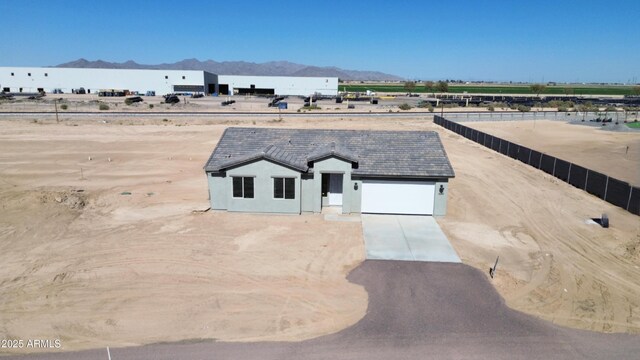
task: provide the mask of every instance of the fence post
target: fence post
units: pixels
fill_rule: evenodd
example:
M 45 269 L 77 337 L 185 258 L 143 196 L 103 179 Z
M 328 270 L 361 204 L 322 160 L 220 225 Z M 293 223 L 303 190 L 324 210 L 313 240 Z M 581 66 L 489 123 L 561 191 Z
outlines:
M 586 191 L 587 183 L 588 185 L 588 179 L 589 171 L 587 168 L 585 179 L 584 189 L 582 190 Z
M 629 184 L 630 188 L 630 191 L 628 200 L 626 208 L 626 209 L 628 212 L 630 207 L 632 195 L 634 188 L 634 187 Z
M 553 168 L 552 175 L 555 176 L 555 171 L 557 159 L 558 158 L 554 157 L 554 164 Z
M 540 169 L 541 169 L 541 164 L 543 157 L 543 153 L 540 153 L 539 163 L 537 168 Z
M 605 191 L 604 193 L 603 200 L 605 200 L 605 201 L 608 189 L 608 186 L 609 176 L 607 176 L 605 187 Z

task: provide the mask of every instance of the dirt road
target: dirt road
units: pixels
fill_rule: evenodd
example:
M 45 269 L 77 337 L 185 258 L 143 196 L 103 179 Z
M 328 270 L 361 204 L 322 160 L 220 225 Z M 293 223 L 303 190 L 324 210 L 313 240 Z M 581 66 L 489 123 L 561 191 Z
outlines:
M 368 311 L 364 318 L 355 325 L 335 334 L 300 342 L 257 342 L 245 343 L 201 341 L 190 341 L 125 348 L 109 348 L 111 358 L 120 360 L 223 359 L 419 359 L 429 358 L 443 359 L 631 359 L 640 351 L 640 337 L 626 334 L 602 334 L 562 328 L 508 308 L 481 272 L 465 264 L 367 260 L 349 275 L 349 280 L 365 287 L 370 296 Z M 107 358 L 107 349 L 103 348 L 84 352 L 43 354 L 14 358 L 34 360 L 101 360 Z

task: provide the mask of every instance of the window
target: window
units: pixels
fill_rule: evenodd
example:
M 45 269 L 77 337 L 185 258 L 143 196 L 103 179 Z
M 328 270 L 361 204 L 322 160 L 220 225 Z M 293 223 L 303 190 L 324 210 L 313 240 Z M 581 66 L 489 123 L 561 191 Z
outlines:
M 274 178 L 274 198 L 279 199 L 295 199 L 295 178 Z
M 28 73 L 29 78 L 31 75 L 31 73 Z
M 254 177 L 232 177 L 232 181 L 233 189 L 232 188 L 234 198 L 254 198 Z
M 169 76 L 165 75 L 165 79 L 168 79 L 168 77 Z
M 44 73 L 44 76 L 47 77 L 48 77 L 48 73 Z
M 182 76 L 182 79 L 185 79 L 185 76 Z
M 12 71 L 11 76 L 14 76 L 14 73 Z

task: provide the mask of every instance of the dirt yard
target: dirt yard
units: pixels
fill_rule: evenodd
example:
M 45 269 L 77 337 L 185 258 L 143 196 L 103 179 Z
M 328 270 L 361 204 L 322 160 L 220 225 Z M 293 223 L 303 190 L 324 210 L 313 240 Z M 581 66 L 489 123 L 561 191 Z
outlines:
M 367 295 L 363 288 L 347 281 L 346 274 L 363 260 L 364 252 L 360 223 L 324 221 L 320 215 L 284 216 L 200 212 L 208 207 L 206 182 L 202 167 L 225 127 L 233 125 L 357 129 L 438 130 L 457 174 L 450 187 L 449 215 L 438 220 L 464 262 L 486 271 L 500 254 L 497 276 L 492 281 L 511 307 L 568 326 L 599 331 L 640 333 L 640 223 L 639 218 L 518 162 L 484 148 L 432 124 L 430 119 L 348 118 L 289 119 L 279 122 L 269 119 L 179 120 L 109 119 L 66 120 L 61 123 L 31 117 L 17 120 L 3 120 L 0 130 L 0 278 L 0 338 L 61 338 L 65 350 L 206 338 L 230 341 L 300 340 L 338 331 L 356 323 L 367 311 Z M 612 227 L 606 230 L 585 221 L 608 212 Z
M 571 124 L 558 121 L 536 121 L 472 122 L 464 122 L 465 125 L 473 128 L 551 155 L 630 183 L 636 186 L 640 186 L 640 132 L 623 132 L 605 131 L 599 127 Z

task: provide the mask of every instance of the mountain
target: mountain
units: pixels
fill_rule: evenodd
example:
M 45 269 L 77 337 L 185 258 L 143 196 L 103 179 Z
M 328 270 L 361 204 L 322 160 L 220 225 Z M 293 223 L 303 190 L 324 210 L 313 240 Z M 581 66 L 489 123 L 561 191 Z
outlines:
M 120 69 L 156 69 L 179 70 L 202 70 L 217 74 L 234 75 L 281 76 L 324 77 L 338 77 L 343 80 L 357 80 L 400 81 L 404 79 L 394 75 L 373 71 L 346 70 L 335 67 L 321 67 L 298 64 L 286 61 L 274 61 L 262 63 L 258 63 L 239 61 L 231 61 L 217 62 L 213 60 L 200 61 L 196 59 L 187 59 L 172 63 L 165 63 L 154 65 L 139 64 L 131 60 L 121 63 L 109 62 L 101 60 L 91 61 L 82 58 L 77 60 L 57 65 L 56 67 L 67 68 L 97 68 Z

